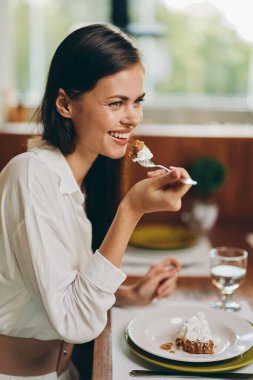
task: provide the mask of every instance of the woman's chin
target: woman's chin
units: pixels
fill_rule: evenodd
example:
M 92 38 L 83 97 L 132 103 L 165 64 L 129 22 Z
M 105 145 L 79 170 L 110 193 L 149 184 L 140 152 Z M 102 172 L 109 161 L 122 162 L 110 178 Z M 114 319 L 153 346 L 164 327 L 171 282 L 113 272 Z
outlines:
M 110 155 L 109 158 L 117 160 L 118 159 L 122 159 L 125 155 L 126 153 L 119 155 Z
M 127 147 L 124 147 L 124 149 L 121 149 L 116 152 L 115 151 L 115 150 L 109 154 L 108 154 L 107 158 L 108 157 L 112 159 L 119 159 L 123 158 L 126 154 L 127 150 Z

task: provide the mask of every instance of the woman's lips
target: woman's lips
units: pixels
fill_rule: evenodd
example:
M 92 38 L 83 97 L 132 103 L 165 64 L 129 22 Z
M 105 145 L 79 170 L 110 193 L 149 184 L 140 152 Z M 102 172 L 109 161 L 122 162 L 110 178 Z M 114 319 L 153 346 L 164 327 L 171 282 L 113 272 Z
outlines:
M 112 138 L 114 142 L 121 146 L 128 144 L 130 135 L 129 131 L 109 131 L 108 133 L 111 138 Z
M 110 136 L 115 143 L 121 146 L 127 145 L 129 141 L 129 138 L 123 138 L 125 139 L 119 138 L 117 138 L 110 135 Z

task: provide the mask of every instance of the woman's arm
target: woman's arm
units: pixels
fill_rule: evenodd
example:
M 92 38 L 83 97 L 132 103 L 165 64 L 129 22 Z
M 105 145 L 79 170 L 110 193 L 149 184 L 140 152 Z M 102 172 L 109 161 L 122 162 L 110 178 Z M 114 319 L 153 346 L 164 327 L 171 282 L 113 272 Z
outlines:
M 54 171 L 34 154 L 28 153 L 11 162 L 1 177 L 1 187 L 3 195 L 0 200 L 2 212 L 0 223 L 1 227 L 1 242 L 5 250 L 2 264 L 7 278 L 11 279 L 11 287 L 8 291 L 8 281 L 2 281 L 3 292 L 7 294 L 4 303 L 12 305 L 15 293 L 20 299 L 13 312 L 18 321 L 14 327 L 8 319 L 1 329 L 11 334 L 25 336 L 32 333 L 28 327 L 32 325 L 32 332 L 34 338 L 43 339 L 61 339 L 75 343 L 81 343 L 95 338 L 104 328 L 107 318 L 107 312 L 115 302 L 115 292 L 125 279 L 125 275 L 116 267 L 97 252 L 93 255 L 90 248 L 90 225 L 83 212 L 83 205 L 70 194 L 62 193 L 60 189 L 60 182 Z
M 180 179 L 190 177 L 184 169 L 178 168 L 164 175 L 152 177 L 139 182 L 132 187 L 121 202 L 113 222 L 98 251 L 116 266 L 119 267 L 121 263 L 123 255 L 131 235 L 137 223 L 144 214 L 159 211 L 178 211 L 181 206 L 181 199 L 185 193 L 189 190 L 190 186 L 179 183 Z

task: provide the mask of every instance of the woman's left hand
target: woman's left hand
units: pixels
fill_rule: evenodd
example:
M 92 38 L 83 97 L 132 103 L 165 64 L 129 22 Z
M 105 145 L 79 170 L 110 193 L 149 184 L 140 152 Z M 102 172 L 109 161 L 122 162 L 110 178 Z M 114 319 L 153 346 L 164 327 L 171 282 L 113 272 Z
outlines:
M 150 303 L 154 298 L 162 298 L 167 297 L 172 293 L 176 286 L 177 274 L 180 269 L 180 264 L 176 259 L 172 258 L 166 258 L 160 262 L 150 267 L 149 271 L 140 279 L 131 285 L 122 285 L 118 290 L 116 294 L 116 304 L 121 306 L 128 305 L 146 305 Z

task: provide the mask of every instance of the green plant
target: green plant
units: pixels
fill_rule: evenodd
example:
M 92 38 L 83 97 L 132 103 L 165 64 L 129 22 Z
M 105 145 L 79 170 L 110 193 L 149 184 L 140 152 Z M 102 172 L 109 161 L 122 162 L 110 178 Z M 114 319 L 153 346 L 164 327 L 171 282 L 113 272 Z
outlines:
M 194 187 L 192 191 L 201 196 L 206 197 L 212 193 L 220 189 L 224 183 L 225 177 L 225 167 L 222 162 L 215 158 L 206 156 L 201 156 L 193 161 L 188 167 L 187 169 L 190 175 L 193 179 L 197 181 L 197 186 Z

